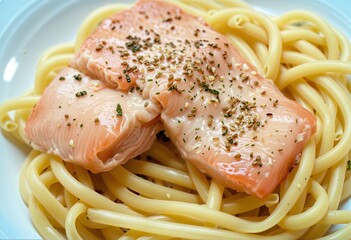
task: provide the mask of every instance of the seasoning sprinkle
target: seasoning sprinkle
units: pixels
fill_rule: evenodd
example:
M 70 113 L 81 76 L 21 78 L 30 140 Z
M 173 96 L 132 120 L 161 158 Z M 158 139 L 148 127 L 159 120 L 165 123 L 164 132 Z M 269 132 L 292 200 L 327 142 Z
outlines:
M 69 144 L 70 147 L 74 148 L 75 144 L 74 145 L 74 140 L 72 139 L 70 139 Z
M 122 116 L 123 114 L 121 105 L 118 103 L 116 108 L 117 116 L 118 117 Z
M 127 73 L 125 76 L 128 83 L 132 82 L 131 81 L 130 77 Z
M 78 81 L 81 81 L 82 79 L 82 78 L 81 74 L 77 74 L 73 76 L 74 79 Z
M 81 97 L 87 95 L 87 91 L 84 90 L 84 91 L 77 92 L 75 95 L 77 97 Z
M 215 96 L 219 95 L 219 91 L 218 90 L 209 88 L 209 85 L 203 82 L 200 84 L 200 87 L 205 88 L 203 89 L 207 92 L 210 92 L 212 94 L 217 95 Z
M 253 166 L 257 166 L 262 167 L 262 165 L 263 165 L 261 161 L 261 157 L 258 155 L 254 161 L 252 163 Z
M 242 66 L 244 71 L 245 71 L 249 70 L 249 68 L 248 64 L 244 63 L 243 66 Z
M 273 113 L 266 113 L 266 116 L 271 117 L 273 117 Z

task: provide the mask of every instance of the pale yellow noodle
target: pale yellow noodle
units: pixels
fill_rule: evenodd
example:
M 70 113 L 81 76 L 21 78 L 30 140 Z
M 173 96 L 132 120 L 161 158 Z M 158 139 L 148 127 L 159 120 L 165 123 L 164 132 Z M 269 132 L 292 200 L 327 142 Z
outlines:
M 61 226 L 64 226 L 65 220 L 67 213 L 67 209 L 59 203 L 46 187 L 45 187 L 43 182 L 39 178 L 39 174 L 41 174 L 43 170 L 50 166 L 49 157 L 47 154 L 42 153 L 33 160 L 28 167 L 26 174 L 27 174 L 27 180 L 33 194 L 36 198 L 43 206 L 54 218 Z
M 324 46 L 325 44 L 325 39 L 317 33 L 302 29 L 295 29 L 293 30 L 284 30 L 280 32 L 282 39 L 283 43 L 285 44 L 303 39 L 306 41 L 313 43 L 314 45 L 321 46 L 321 45 Z
M 158 239 L 162 240 L 165 239 L 169 239 L 172 237 L 161 235 L 155 234 L 151 234 L 147 232 L 143 232 L 135 230 L 129 230 L 118 239 L 121 240 L 128 240 L 132 238 L 133 239 L 153 239 L 158 240 Z M 158 215 L 154 216 L 148 217 L 148 219 L 161 220 L 167 222 L 173 222 L 174 220 L 172 218 L 160 215 Z
M 329 204 L 328 205 L 328 211 L 332 210 L 336 210 L 339 206 L 340 201 L 342 192 L 343 182 L 345 175 L 345 174 L 347 158 L 345 155 L 344 159 L 331 169 L 331 174 L 330 181 L 327 193 L 328 193 Z M 313 236 L 310 232 L 309 238 L 311 236 L 312 238 L 319 237 L 323 236 L 328 230 L 330 226 L 326 225 L 319 225 L 315 227 L 314 232 L 317 234 Z
M 224 21 L 228 21 L 228 18 L 230 18 L 234 15 L 239 14 L 244 14 L 250 18 L 261 23 L 268 35 L 268 40 L 269 44 L 268 55 L 265 63 L 263 66 L 263 72 L 265 76 L 270 79 L 275 80 L 277 76 L 280 59 L 282 44 L 281 38 L 277 26 L 270 21 L 270 19 L 262 15 L 258 15 L 255 11 L 247 9 L 228 9 L 217 12 L 205 19 L 212 26 L 217 25 Z
M 287 24 L 293 20 L 297 21 L 296 20 L 296 19 L 311 22 L 315 25 L 316 25 L 318 30 L 323 34 L 326 40 L 326 43 L 328 47 L 327 52 L 327 58 L 333 60 L 338 59 L 339 54 L 339 50 L 336 36 L 333 34 L 331 34 L 333 30 L 331 28 L 326 22 L 316 15 L 306 11 L 291 11 L 279 17 L 275 20 L 278 26 L 282 26 L 285 24 Z
M 321 186 L 315 181 L 311 180 L 308 187 L 308 190 L 315 199 L 316 201 L 313 207 L 311 207 L 307 210 L 302 213 L 294 215 L 287 216 L 278 224 L 283 228 L 289 230 L 301 230 L 311 226 L 318 222 L 325 214 L 328 209 L 328 196 L 322 186 Z
M 351 67 L 350 69 L 351 62 L 344 62 L 333 60 L 325 60 L 323 61 L 309 62 L 292 68 L 283 73 L 279 79 L 277 80 L 276 84 L 282 89 L 286 87 L 290 84 L 297 80 L 307 76 L 318 74 L 324 74 L 327 72 L 336 72 L 348 74 L 351 74 Z
M 187 187 L 185 188 L 195 189 L 195 187 L 190 177 L 186 172 L 182 171 L 172 168 L 167 167 L 157 164 L 145 161 L 139 160 L 131 159 L 123 166 L 127 169 L 135 174 L 140 174 L 149 176 L 182 186 Z
M 283 51 L 282 56 L 281 62 L 284 64 L 298 65 L 306 63 L 306 62 L 315 61 L 315 59 L 311 57 L 301 53 L 293 51 L 291 51 L 285 50 L 287 51 Z
M 32 160 L 40 154 L 41 153 L 35 150 L 32 150 L 27 157 L 25 161 L 22 166 L 20 173 L 20 177 L 19 182 L 20 182 L 19 187 L 21 196 L 24 201 L 24 202 L 28 204 L 29 199 L 32 194 L 30 188 L 26 179 L 26 172 L 29 165 Z
M 329 93 L 336 102 L 340 109 L 343 114 L 345 126 L 344 131 L 344 135 L 335 147 L 326 153 L 320 156 L 316 159 L 314 169 L 314 173 L 317 173 L 335 164 L 346 154 L 347 154 L 350 149 L 351 143 L 351 111 L 350 107 L 351 103 L 350 98 L 346 95 L 351 93 L 348 93 L 337 84 L 328 77 L 317 77 L 315 83 L 323 87 L 325 91 Z
M 221 205 L 223 193 L 224 188 L 223 185 L 222 185 L 218 183 L 214 180 L 212 180 L 209 190 L 208 196 L 207 199 L 206 206 L 213 209 L 219 210 L 221 209 Z
M 1 119 L 1 125 L 4 130 L 8 132 L 11 132 L 16 130 L 17 128 L 17 124 L 8 114 L 4 114 L 2 118 Z
M 65 201 L 65 206 L 66 204 L 67 208 L 71 208 L 77 201 L 78 203 L 78 199 L 75 195 L 71 194 L 65 187 L 64 191 Z
M 114 14 L 115 13 L 128 9 L 129 5 L 119 5 L 117 6 L 113 4 L 109 5 L 107 5 L 98 9 L 89 15 L 89 16 L 81 25 L 77 33 L 76 39 L 75 42 L 75 49 L 74 47 L 75 52 L 77 52 L 87 37 L 91 34 L 95 27 L 96 26 L 104 19 Z
M 94 187 L 91 179 L 89 175 L 87 170 L 77 166 L 75 166 L 74 168 L 77 176 L 78 181 L 86 186 L 91 189 L 94 189 Z
M 214 1 L 205 1 L 205 2 L 201 0 L 181 0 L 181 2 L 185 3 L 185 4 L 193 6 L 197 8 L 201 8 L 201 10 L 205 11 L 212 10 L 216 10 L 221 9 L 221 5 Z
M 2 116 L 0 120 L 0 127 L 2 127 L 4 131 L 5 134 L 8 134 L 15 138 L 15 140 L 22 144 L 28 144 L 28 143 L 24 137 L 20 134 L 19 130 L 19 123 L 18 123 L 7 114 L 6 114 Z
M 5 114 L 8 112 L 13 111 L 19 109 L 23 109 L 27 108 L 31 109 L 37 103 L 40 98 L 40 96 L 35 95 L 33 96 L 27 96 L 23 97 L 15 98 L 11 100 L 1 103 L 0 108 L 0 117 L 6 116 Z
M 183 192 L 178 190 L 163 186 L 158 185 L 132 174 L 126 170 L 122 166 L 118 166 L 109 173 L 115 178 L 119 179 L 122 183 L 122 184 L 135 191 L 141 193 L 146 196 L 151 198 L 162 199 L 170 199 L 178 201 L 198 203 L 200 202 L 199 196 L 192 194 Z
M 351 222 L 351 211 L 349 210 L 329 210 L 326 215 L 321 219 L 319 223 L 322 224 L 343 224 Z
M 202 10 L 188 4 L 181 2 L 183 1 L 173 0 L 169 0 L 167 1 L 179 7 L 185 11 L 195 16 L 204 17 L 202 18 L 206 17 L 206 12 L 205 12 Z
M 323 154 L 328 151 L 333 147 L 335 135 L 335 114 L 332 113 L 331 108 L 324 103 L 322 98 L 317 91 L 310 86 L 310 85 L 303 81 L 299 81 L 298 83 L 292 85 L 291 88 L 294 93 L 300 95 L 304 100 L 306 102 L 310 103 L 313 107 L 319 113 L 322 120 L 322 139 L 319 150 L 319 154 Z
M 78 202 L 71 207 L 67 214 L 65 225 L 67 237 L 70 239 L 74 239 L 78 240 L 83 239 L 80 235 L 76 227 L 76 222 L 78 217 L 83 213 L 87 211 L 87 206 L 84 204 L 80 202 Z M 93 234 L 93 238 L 88 238 L 91 239 L 98 239 Z
M 305 206 L 307 195 L 307 188 L 306 188 L 304 189 L 303 189 L 301 194 L 297 202 L 295 203 L 294 207 L 290 210 L 289 215 L 293 215 L 303 212 Z
M 293 46 L 301 53 L 305 55 L 309 56 L 317 60 L 327 60 L 326 56 L 320 51 L 318 47 L 317 48 L 314 44 L 307 42 L 309 41 L 302 40 L 300 40 L 291 45 Z
M 125 205 L 115 203 L 82 184 L 72 177 L 64 166 L 62 160 L 55 156 L 51 156 L 50 163 L 53 172 L 63 186 L 82 200 L 92 206 L 98 207 L 124 213 L 135 215 L 141 215 L 131 210 Z
M 317 122 L 317 128 L 316 132 L 313 136 L 315 142 L 317 147 L 317 153 L 319 149 L 318 150 L 319 145 L 322 135 L 323 130 L 322 129 L 322 121 L 320 117 L 318 116 L 316 116 Z
M 234 215 L 247 212 L 248 211 L 250 211 L 254 209 L 258 209 L 262 206 L 266 206 L 268 207 L 278 203 L 279 201 L 279 196 L 276 194 L 271 194 L 264 199 L 258 199 L 252 196 L 244 196 L 240 198 L 235 198 L 230 201 L 227 198 L 223 203 L 221 207 L 221 211 Z
M 37 230 L 43 238 L 48 239 L 60 239 L 64 240 L 66 238 L 60 234 L 60 232 L 55 229 L 50 223 L 47 219 L 46 215 L 43 210 L 38 200 L 32 195 L 29 199 L 28 205 L 31 216 L 33 223 Z
M 339 59 L 342 61 L 350 61 L 351 59 L 351 47 L 349 42 L 345 36 L 340 32 L 333 29 L 334 33 L 336 36 L 339 43 L 340 50 L 340 54 Z
M 264 67 L 262 66 L 265 66 L 267 59 L 266 59 L 268 55 L 268 49 L 266 45 L 260 42 L 254 42 L 252 45 L 252 49 L 254 49 L 255 53 L 255 54 L 259 60 L 262 67 L 262 71 L 264 71 Z
M 228 34 L 226 35 L 229 41 L 236 47 L 241 50 L 242 55 L 251 62 L 254 66 L 258 68 L 259 71 L 262 75 L 261 71 L 262 67 L 262 59 L 259 59 L 258 57 L 250 46 L 242 39 L 236 36 L 231 34 Z
M 343 128 L 339 120 L 337 118 L 336 120 L 336 124 L 335 137 L 334 141 L 336 141 L 336 142 L 340 140 L 344 133 Z
M 36 78 L 34 84 L 34 93 L 37 94 L 42 94 L 44 90 L 49 83 L 46 79 L 50 72 L 54 68 L 61 68 L 68 65 L 68 64 L 72 58 L 72 55 L 68 54 L 63 54 L 61 55 L 57 55 L 49 59 L 39 67 L 37 69 L 36 74 Z
M 229 19 L 227 23 L 229 27 L 234 28 L 242 29 L 244 25 L 246 25 L 249 21 L 250 23 L 250 18 L 245 15 L 241 14 L 236 14 L 238 15 L 235 15 L 231 18 Z
M 42 66 L 47 60 L 56 56 L 57 55 L 61 55 L 65 54 L 69 55 L 73 53 L 74 51 L 74 44 L 70 43 L 63 43 L 54 46 L 46 50 L 42 56 L 40 58 L 37 65 L 40 66 Z
M 177 169 L 181 171 L 185 171 L 186 170 L 186 166 L 182 163 L 176 155 L 170 151 L 169 150 L 168 148 L 161 144 L 157 142 L 155 142 L 153 146 L 146 154 L 156 159 L 160 162 L 169 167 L 171 167 Z
M 107 240 L 113 240 L 118 239 L 125 233 L 117 227 L 106 227 L 101 230 L 103 234 L 103 237 Z
M 243 18 L 238 18 L 239 15 L 234 16 L 236 17 L 231 18 L 228 22 L 228 26 L 232 28 L 236 28 L 240 29 L 240 33 L 242 34 L 246 34 L 247 36 L 265 44 L 268 44 L 268 38 L 266 33 L 264 29 L 261 27 L 255 24 L 248 21 L 239 21 Z
M 104 223 L 108 222 L 113 225 L 136 229 L 153 233 L 158 234 L 169 235 L 175 237 L 183 238 L 200 239 L 266 239 L 262 236 L 256 235 L 246 235 L 225 230 L 204 227 L 198 226 L 191 226 L 179 223 L 175 224 L 169 224 L 166 222 L 155 220 L 145 219 L 141 217 L 131 216 L 123 214 L 120 214 L 104 210 L 94 209 L 88 209 L 88 216 L 97 222 Z M 281 238 L 286 239 L 293 239 L 300 234 L 297 234 L 287 232 L 276 236 L 270 236 L 265 238 L 268 239 L 277 239 Z
M 321 237 L 318 239 L 325 240 L 331 240 L 348 239 L 351 235 L 351 223 L 348 223 L 346 226 L 339 230 L 335 232 L 328 235 L 328 236 Z
M 344 201 L 351 196 L 351 178 L 348 178 L 344 184 L 343 190 L 341 198 L 341 201 Z M 350 160 L 350 157 L 349 158 Z
M 186 165 L 188 169 L 189 174 L 194 184 L 197 191 L 203 202 L 207 202 L 208 195 L 209 189 L 209 184 L 206 178 L 205 174 L 204 174 L 191 163 L 190 162 L 186 162 Z

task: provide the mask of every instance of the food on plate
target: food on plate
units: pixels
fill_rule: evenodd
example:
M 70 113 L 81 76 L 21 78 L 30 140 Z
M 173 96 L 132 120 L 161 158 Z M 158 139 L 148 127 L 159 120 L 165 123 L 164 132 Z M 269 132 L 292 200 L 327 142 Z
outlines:
M 128 90 L 136 86 L 139 90 L 144 98 L 161 105 L 160 114 L 167 133 L 184 158 L 188 160 L 222 184 L 238 191 L 243 191 L 262 198 L 271 193 L 280 182 L 284 180 L 289 170 L 297 159 L 303 147 L 314 132 L 316 122 L 314 116 L 295 102 L 286 98 L 273 83 L 262 77 L 255 67 L 244 59 L 236 48 L 221 34 L 214 31 L 202 21 L 178 8 L 163 1 L 141 0 L 132 8 L 104 20 L 82 45 L 71 65 L 87 74 L 100 79 L 109 86 L 121 90 Z
M 15 141 L 17 146 L 32 146 L 20 173 L 19 188 L 22 198 L 27 205 L 33 225 L 44 239 L 137 239 L 142 238 L 165 239 L 313 239 L 321 238 L 348 239 L 351 234 L 351 214 L 348 206 L 342 206 L 351 196 L 351 82 L 347 75 L 351 73 L 351 45 L 346 37 L 322 18 L 308 11 L 292 11 L 269 17 L 241 1 L 229 0 L 190 1 L 186 0 L 150 1 L 142 0 L 132 5 L 118 4 L 106 5 L 91 12 L 78 29 L 75 42 L 57 45 L 44 52 L 38 63 L 33 90 L 0 104 L 0 125 L 5 136 Z M 121 151 L 119 144 L 128 144 L 131 152 Z M 108 112 L 105 122 L 99 120 L 102 112 Z M 79 149 L 86 149 L 86 157 L 79 157 Z M 110 146 L 99 144 L 99 140 L 112 142 Z M 26 71 L 21 64 L 17 71 Z M 139 137 L 142 130 L 148 137 Z M 65 93 L 53 94 L 65 88 Z

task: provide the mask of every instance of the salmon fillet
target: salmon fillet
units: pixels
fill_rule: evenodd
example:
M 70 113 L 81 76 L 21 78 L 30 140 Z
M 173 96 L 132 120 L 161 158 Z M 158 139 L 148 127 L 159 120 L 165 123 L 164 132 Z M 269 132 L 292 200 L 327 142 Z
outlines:
M 33 147 L 41 151 L 51 153 L 59 156 L 66 161 L 75 163 L 86 168 L 95 173 L 108 170 L 149 149 L 154 141 L 156 133 L 161 130 L 162 126 L 158 117 L 158 112 L 149 104 L 148 108 L 144 107 L 146 101 L 141 97 L 139 92 L 135 91 L 125 93 L 107 88 L 101 81 L 92 79 L 71 68 L 64 68 L 46 89 L 28 119 L 25 129 L 26 134 L 29 138 Z
M 166 2 L 161 1 L 141 0 L 133 8 L 117 14 L 103 21 L 97 29 L 82 46 L 71 65 L 89 75 L 100 79 L 110 87 L 125 91 L 134 86 L 138 87 L 144 99 L 149 99 L 152 103 L 160 105 L 161 118 L 168 135 L 178 149 L 183 158 L 189 161 L 227 187 L 263 198 L 273 191 L 281 181 L 285 179 L 290 169 L 298 157 L 307 141 L 316 130 L 316 119 L 311 113 L 293 101 L 285 97 L 273 83 L 260 75 L 253 65 L 247 62 L 223 35 L 214 31 L 201 20 Z

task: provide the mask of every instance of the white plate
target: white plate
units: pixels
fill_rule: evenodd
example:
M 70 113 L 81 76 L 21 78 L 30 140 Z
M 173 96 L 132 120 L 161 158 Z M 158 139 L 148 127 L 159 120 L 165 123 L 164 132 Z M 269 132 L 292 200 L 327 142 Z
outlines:
M 0 28 L 0 75 L 0 101 L 19 95 L 32 86 L 36 63 L 41 53 L 50 46 L 60 43 L 74 40 L 77 28 L 88 13 L 100 6 L 115 1 L 109 0 L 102 0 L 98 1 L 88 0 L 57 1 L 53 0 L 43 1 L 33 0 L 27 3 L 23 0 L 19 1 L 27 4 L 23 7 L 19 6 L 17 1 L 6 2 L 8 9 L 21 9 L 4 28 Z M 36 239 L 41 238 L 32 225 L 28 214 L 28 210 L 20 197 L 18 189 L 18 177 L 20 168 L 26 155 L 0 134 L 0 239 Z M 351 23 L 345 16 L 331 7 L 318 1 L 310 0 L 278 1 L 274 0 L 246 0 L 258 9 L 269 14 L 279 14 L 294 9 L 301 9 L 310 10 L 324 17 L 347 35 L 351 40 Z M 4 8 L 4 0 L 0 0 L 0 16 L 10 16 Z M 343 207 L 351 210 L 351 199 Z M 341 6 L 344 2 L 347 7 L 347 1 L 339 0 L 335 4 Z M 5 24 L 0 19 L 0 26 Z

